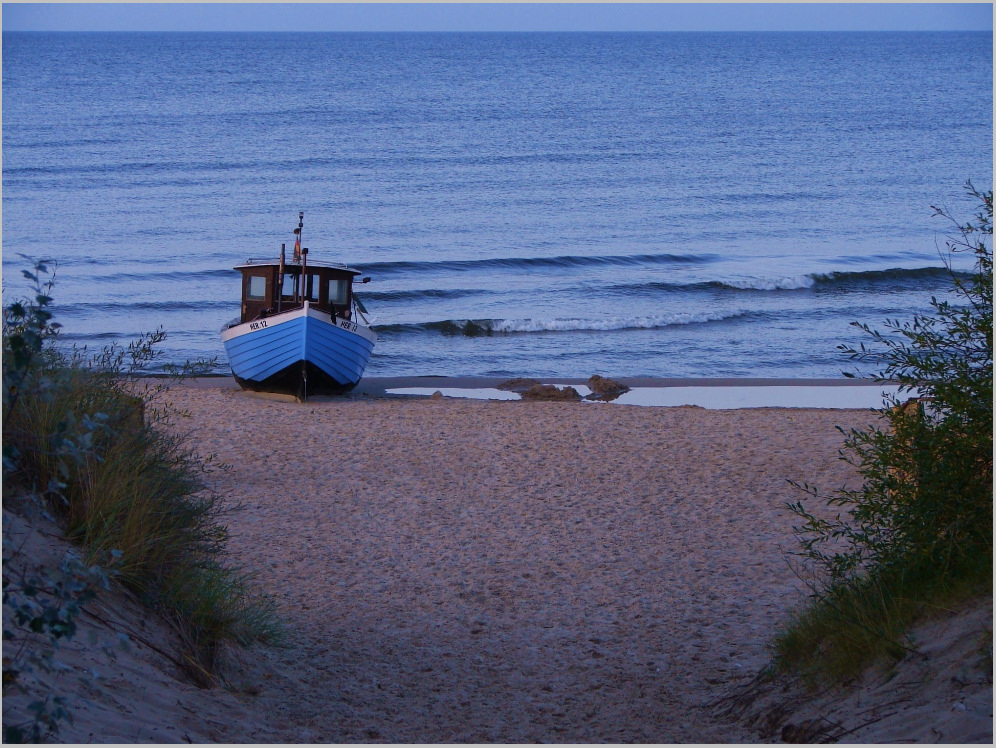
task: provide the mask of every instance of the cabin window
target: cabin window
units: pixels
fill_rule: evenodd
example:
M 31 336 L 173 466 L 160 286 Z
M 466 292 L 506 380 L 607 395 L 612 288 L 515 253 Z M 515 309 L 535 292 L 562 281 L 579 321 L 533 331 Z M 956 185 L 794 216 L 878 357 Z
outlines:
M 266 294 L 266 278 L 262 276 L 249 276 L 249 284 L 248 288 L 247 299 L 260 301 L 265 300 Z
M 348 300 L 349 285 L 349 281 L 345 279 L 329 280 L 329 301 L 334 304 L 342 306 L 347 304 Z
M 281 293 L 283 298 L 288 299 L 292 299 L 295 295 L 296 285 L 300 276 L 294 274 L 288 273 L 283 276 L 283 284 Z
M 320 281 L 317 275 L 308 274 L 308 296 L 309 300 L 317 302 L 319 300 L 320 286 Z

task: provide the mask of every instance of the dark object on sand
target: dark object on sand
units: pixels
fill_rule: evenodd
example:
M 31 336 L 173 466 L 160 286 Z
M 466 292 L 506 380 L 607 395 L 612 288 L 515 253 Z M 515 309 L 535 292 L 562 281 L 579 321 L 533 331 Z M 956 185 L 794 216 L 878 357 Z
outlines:
M 630 391 L 628 387 L 614 380 L 595 374 L 590 377 L 587 384 L 593 395 L 617 395 Z
M 582 399 L 577 390 L 569 386 L 560 389 L 553 385 L 536 384 L 521 394 L 523 400 L 544 401 L 579 401 Z
M 591 392 L 585 399 L 589 400 L 606 401 L 606 402 L 614 400 L 624 393 L 629 391 L 629 387 L 623 385 L 616 381 L 596 374 L 589 379 L 587 384 Z
M 501 383 L 496 386 L 496 389 L 506 391 L 517 392 L 521 394 L 526 392 L 533 387 L 541 384 L 538 380 L 531 378 L 513 378 Z

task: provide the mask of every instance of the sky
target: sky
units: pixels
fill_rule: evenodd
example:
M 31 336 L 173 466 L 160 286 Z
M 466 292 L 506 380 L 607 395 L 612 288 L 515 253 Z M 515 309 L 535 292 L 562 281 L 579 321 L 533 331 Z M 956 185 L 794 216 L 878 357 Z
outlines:
M 187 3 L 165 4 L 121 3 L 2 3 L 2 27 L 4 31 L 877 31 L 993 30 L 993 3 L 880 3 L 874 4 L 772 3 L 351 3 Z

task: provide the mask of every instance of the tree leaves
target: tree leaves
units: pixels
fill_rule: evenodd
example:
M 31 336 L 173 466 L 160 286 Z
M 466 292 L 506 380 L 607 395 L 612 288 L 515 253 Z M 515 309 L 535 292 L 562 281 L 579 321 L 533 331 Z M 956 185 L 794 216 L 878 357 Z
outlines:
M 958 234 L 947 243 L 949 252 L 973 252 L 976 270 L 967 282 L 953 273 L 955 301 L 932 299 L 932 314 L 907 320 L 886 320 L 884 333 L 860 322 L 851 323 L 871 337 L 870 345 L 839 346 L 855 360 L 873 360 L 884 365 L 875 380 L 900 384 L 900 394 L 916 390 L 920 403 L 911 408 L 890 396 L 881 411 L 886 421 L 885 429 L 852 430 L 845 440 L 846 459 L 856 466 L 864 481 L 862 488 L 824 495 L 810 486 L 798 486 L 815 499 L 846 509 L 846 514 L 830 521 L 808 511 L 800 501 L 788 506 L 804 523 L 796 528 L 802 548 L 800 554 L 827 574 L 827 591 L 861 582 L 869 574 L 895 568 L 903 573 L 958 573 L 966 567 L 992 566 L 992 253 L 984 238 L 992 235 L 992 191 L 980 194 L 969 182 L 968 191 L 981 205 L 975 222 L 961 225 L 935 207 L 935 213 L 953 221 Z

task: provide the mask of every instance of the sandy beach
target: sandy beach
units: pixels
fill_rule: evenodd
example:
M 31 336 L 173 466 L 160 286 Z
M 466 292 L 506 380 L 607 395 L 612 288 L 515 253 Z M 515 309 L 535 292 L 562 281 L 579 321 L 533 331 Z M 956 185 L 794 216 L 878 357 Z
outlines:
M 793 497 L 788 477 L 835 485 L 847 477 L 836 457 L 841 411 L 767 412 L 598 407 L 574 404 L 429 401 L 304 405 L 266 401 L 230 391 L 177 392 L 175 404 L 203 415 L 191 424 L 197 448 L 234 466 L 214 487 L 245 508 L 231 523 L 233 551 L 280 601 L 281 612 L 307 642 L 306 659 L 333 698 L 315 704 L 314 738 L 325 741 L 378 738 L 393 742 L 663 742 L 738 739 L 704 726 L 695 713 L 719 685 L 756 672 L 765 657 L 764 643 L 789 606 L 799 599 L 801 587 L 785 563 L 791 521 L 782 506 Z M 867 423 L 868 414 L 845 414 Z
M 231 468 L 210 475 L 211 485 L 235 511 L 229 516 L 231 554 L 276 600 L 290 637 L 286 648 L 233 651 L 224 673 L 228 686 L 207 691 L 176 683 L 149 714 L 135 704 L 128 724 L 108 726 L 98 720 L 124 698 L 135 677 L 110 661 L 104 666 L 110 690 L 96 695 L 66 736 L 82 740 L 265 742 L 569 742 L 755 742 L 766 738 L 742 719 L 717 717 L 717 699 L 754 679 L 769 659 L 768 642 L 791 609 L 805 601 L 804 586 L 790 567 L 793 519 L 784 505 L 801 497 L 786 481 L 805 481 L 830 489 L 855 480 L 854 470 L 837 457 L 844 436 L 835 427 L 866 426 L 875 416 L 864 410 L 650 408 L 601 404 L 362 398 L 301 404 L 277 401 L 222 387 L 179 387 L 168 395 L 173 405 L 192 414 L 176 424 L 199 454 L 216 456 Z M 991 681 L 987 715 L 991 737 Z M 867 730 L 853 739 L 876 740 Z

